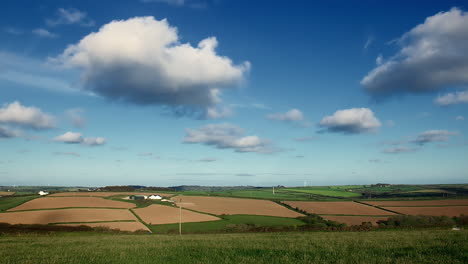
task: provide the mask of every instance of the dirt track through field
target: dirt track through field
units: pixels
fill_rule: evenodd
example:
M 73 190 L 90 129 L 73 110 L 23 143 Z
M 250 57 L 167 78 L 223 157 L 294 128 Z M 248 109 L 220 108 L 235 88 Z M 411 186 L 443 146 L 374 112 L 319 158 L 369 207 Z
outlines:
M 348 226 L 357 225 L 361 225 L 363 221 L 364 222 L 370 222 L 374 225 L 378 225 L 375 223 L 380 220 L 385 220 L 389 218 L 385 217 L 381 217 L 363 216 L 332 216 L 326 215 L 328 216 L 322 216 L 324 219 L 334 221 L 340 223 L 344 223 L 348 225 Z
M 356 215 L 395 215 L 393 213 L 370 206 L 363 205 L 355 202 L 313 202 L 291 201 L 282 202 L 294 208 L 298 208 L 305 211 L 309 213 L 321 214 Z
M 410 201 L 361 201 L 364 203 L 370 204 L 376 206 L 384 207 L 397 206 L 435 206 L 468 206 L 468 199 L 462 199 L 458 200 L 432 200 Z
M 49 196 L 58 197 L 73 196 L 84 197 L 109 197 L 119 195 L 159 195 L 163 197 L 168 197 L 173 195 L 175 194 L 165 193 L 159 193 L 155 192 L 151 193 L 147 192 L 64 192 L 62 193 L 57 193 L 49 195 Z
M 128 210 L 124 209 L 120 210 L 121 209 L 60 209 L 58 210 L 43 210 L 35 211 L 13 212 L 0 213 L 0 222 L 15 224 L 47 224 L 52 223 L 75 222 L 90 222 L 107 221 L 130 220 L 137 220 L 135 216 Z
M 111 208 L 132 208 L 136 205 L 132 203 L 109 200 L 97 197 L 42 197 L 44 198 L 39 198 L 29 201 L 14 208 L 7 210 L 8 211 L 30 210 L 39 209 L 67 208 L 72 207 L 93 207 L 100 208 L 98 207 Z
M 445 207 L 390 207 L 388 208 L 396 212 L 409 215 L 421 215 L 442 216 L 450 216 L 448 217 L 458 216 L 462 214 L 467 215 L 468 215 L 468 206 L 449 206 Z
M 133 232 L 140 230 L 150 231 L 146 226 L 139 222 L 106 222 L 104 223 L 88 223 L 68 224 L 58 224 L 56 225 L 65 226 L 78 226 L 83 225 L 93 227 L 106 227 L 112 229 L 118 229 L 122 231 L 126 231 Z
M 179 223 L 179 208 L 166 206 L 162 205 L 152 205 L 147 207 L 135 209 L 133 210 L 145 223 L 153 225 L 156 224 L 162 224 Z M 182 212 L 182 223 L 191 222 L 200 222 L 213 221 L 220 220 L 220 218 L 209 215 L 198 213 L 183 209 Z
M 209 213 L 217 215 L 225 214 L 230 215 L 238 214 L 257 215 L 277 216 L 282 217 L 290 217 L 294 218 L 304 215 L 288 209 L 271 201 L 264 200 L 231 198 L 215 197 L 189 196 L 178 196 L 173 198 L 176 203 L 180 203 L 184 207 L 197 211 Z

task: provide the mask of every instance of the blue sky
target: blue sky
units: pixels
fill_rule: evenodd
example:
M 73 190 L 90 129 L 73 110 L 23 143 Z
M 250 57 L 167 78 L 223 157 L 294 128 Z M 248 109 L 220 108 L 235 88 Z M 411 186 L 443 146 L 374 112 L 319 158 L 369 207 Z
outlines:
M 129 184 L 164 186 L 186 184 L 209 185 L 304 185 L 358 184 L 382 182 L 397 183 L 466 183 L 468 168 L 468 47 L 468 8 L 464 1 L 445 1 L 419 2 L 395 1 L 386 4 L 376 1 L 241 1 L 219 0 L 35 1 L 8 1 L 3 1 L 0 14 L 0 185 L 82 185 L 87 186 Z

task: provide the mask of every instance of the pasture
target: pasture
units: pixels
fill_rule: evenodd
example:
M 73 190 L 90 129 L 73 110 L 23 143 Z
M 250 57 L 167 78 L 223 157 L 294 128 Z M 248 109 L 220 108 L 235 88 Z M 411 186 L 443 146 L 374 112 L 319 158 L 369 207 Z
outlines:
M 361 232 L 254 233 L 246 234 L 210 234 L 177 236 L 169 235 L 138 235 L 81 233 L 49 235 L 24 235 L 18 236 L 10 235 L 0 236 L 0 250 L 1 262 L 5 264 L 25 264 L 34 263 L 51 264 L 66 263 L 70 264 L 87 263 L 196 263 L 242 263 L 246 264 L 297 263 L 407 263 L 461 264 L 468 262 L 468 230 L 454 231 L 441 229 L 439 230 L 411 230 L 402 231 L 396 230 Z

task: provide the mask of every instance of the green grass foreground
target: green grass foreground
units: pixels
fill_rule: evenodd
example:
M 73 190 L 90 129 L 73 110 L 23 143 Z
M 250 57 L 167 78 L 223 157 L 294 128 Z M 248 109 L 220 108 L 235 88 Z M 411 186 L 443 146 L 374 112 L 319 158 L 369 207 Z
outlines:
M 223 234 L 177 235 L 137 235 L 78 233 L 62 233 L 51 235 L 26 235 L 16 236 L 10 235 L 0 236 L 0 263 L 67 263 L 71 264 L 78 263 L 204 263 L 313 263 L 468 263 L 468 230 L 459 231 L 426 229 L 409 231 L 402 230 L 364 232 L 324 232 Z

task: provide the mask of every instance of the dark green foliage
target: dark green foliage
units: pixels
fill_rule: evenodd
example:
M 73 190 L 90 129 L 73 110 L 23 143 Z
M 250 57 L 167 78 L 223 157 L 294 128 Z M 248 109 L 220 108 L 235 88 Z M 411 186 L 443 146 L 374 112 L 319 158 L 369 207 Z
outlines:
M 383 221 L 379 221 L 378 224 L 382 227 L 418 227 L 425 226 L 423 227 L 436 226 L 451 226 L 456 224 L 456 221 L 452 218 L 445 216 L 426 216 L 420 215 L 416 216 L 410 215 L 395 215 L 397 216 L 392 216 L 387 219 L 389 220 Z

